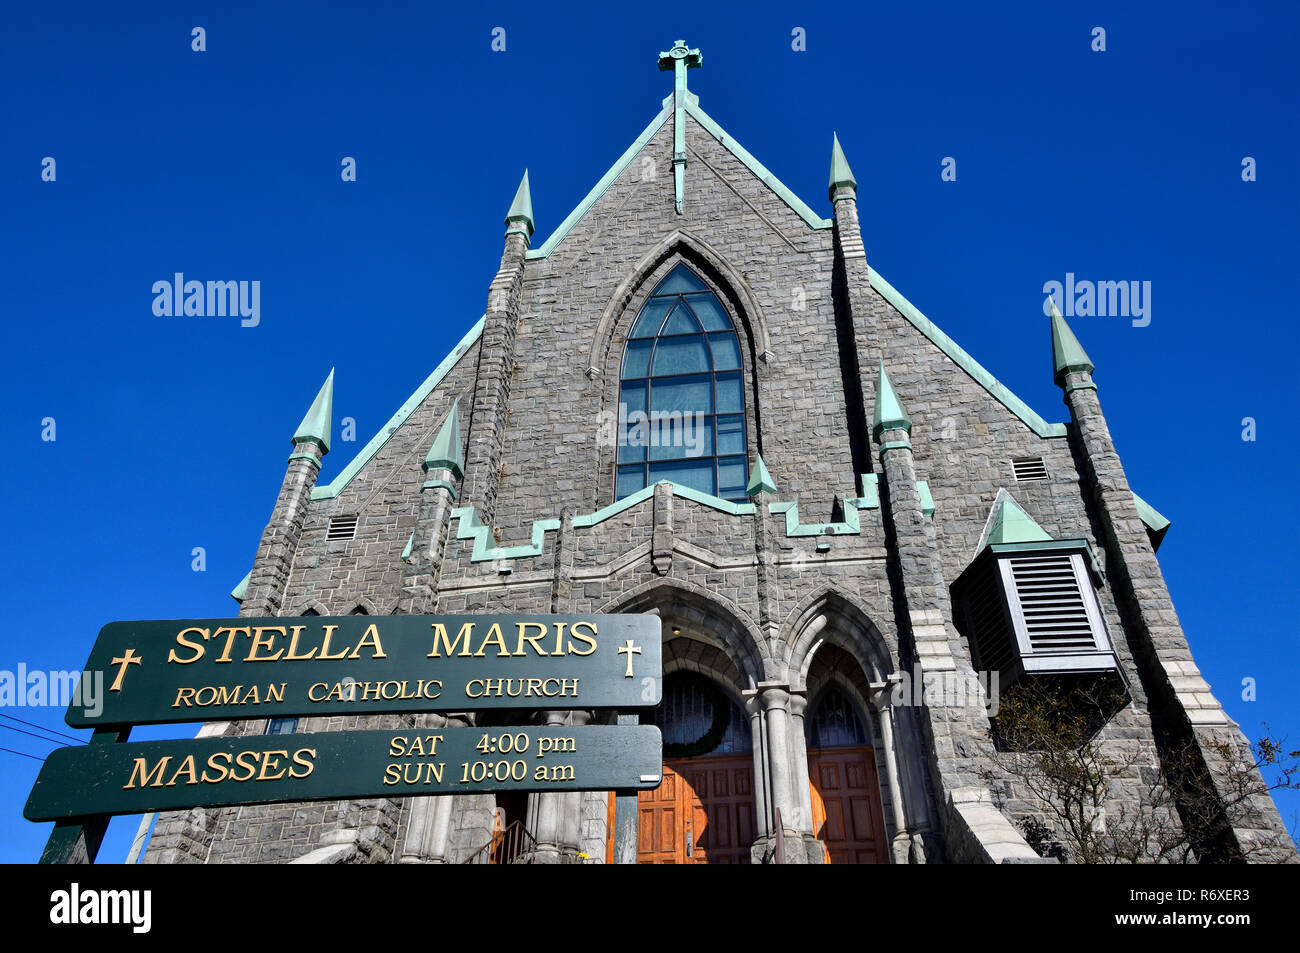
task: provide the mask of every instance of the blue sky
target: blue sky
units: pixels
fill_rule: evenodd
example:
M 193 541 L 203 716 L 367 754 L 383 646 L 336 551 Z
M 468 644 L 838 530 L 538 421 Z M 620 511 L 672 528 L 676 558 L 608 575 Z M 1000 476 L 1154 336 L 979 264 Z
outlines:
M 247 570 L 282 476 L 289 438 L 330 368 L 337 366 L 334 443 L 321 479 L 337 473 L 480 316 L 501 249 L 502 220 L 524 167 L 529 167 L 539 244 L 654 116 L 672 81 L 654 62 L 680 36 L 704 54 L 689 80 L 704 109 L 821 215 L 830 215 L 826 186 L 831 130 L 837 131 L 858 180 L 863 237 L 871 265 L 1033 408 L 1052 422 L 1065 419 L 1041 309 L 1044 282 L 1066 278 L 1151 281 L 1151 324 L 1142 328 L 1121 317 L 1074 317 L 1072 326 L 1096 364 L 1101 401 L 1133 487 L 1173 521 L 1160 560 L 1197 661 L 1225 707 L 1253 739 L 1265 723 L 1300 748 L 1295 471 L 1300 437 L 1292 411 L 1300 241 L 1298 17 L 1295 4 L 1179 4 L 1153 11 L 1118 3 L 987 6 L 746 5 L 490 4 L 449 11 L 432 4 L 49 3 L 7 7 L 1 32 L 0 271 L 6 296 L 0 426 L 9 543 L 0 554 L 7 596 L 0 669 L 79 669 L 99 628 L 109 620 L 234 615 L 228 592 Z M 180 271 L 193 278 L 261 281 L 261 320 L 156 317 L 151 285 Z M 39 762 L 0 751 L 0 861 L 35 860 L 49 830 L 19 815 Z M 136 821 L 115 820 L 101 859 L 122 860 Z M 74 736 L 55 708 L 0 711 Z M 0 746 L 40 757 L 53 745 L 0 728 Z M 341 157 L 357 159 L 357 182 L 340 181 Z M 1277 798 L 1293 829 L 1300 796 Z M 356 419 L 356 443 L 340 440 L 341 418 Z M 191 50 L 192 27 L 205 27 L 207 51 Z M 956 159 L 957 181 L 940 181 L 945 156 Z M 1257 181 L 1241 180 L 1246 156 L 1256 160 Z M 1106 29 L 1106 51 L 1091 50 L 1096 26 Z M 55 159 L 55 181 L 41 181 L 44 157 Z M 194 547 L 205 549 L 206 571 L 192 570 Z M 1244 417 L 1256 420 L 1256 440 L 1242 440 Z M 505 29 L 505 51 L 491 49 L 495 27 Z M 805 30 L 806 50 L 792 50 L 793 29 Z

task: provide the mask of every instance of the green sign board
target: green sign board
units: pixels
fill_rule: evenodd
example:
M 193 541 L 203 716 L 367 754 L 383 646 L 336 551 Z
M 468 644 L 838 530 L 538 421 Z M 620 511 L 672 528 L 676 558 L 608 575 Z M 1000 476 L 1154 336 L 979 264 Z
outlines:
M 92 698 L 81 692 L 64 717 L 74 727 L 306 716 L 510 709 L 642 709 L 658 705 L 662 694 L 662 642 L 659 618 L 652 615 L 613 614 L 607 615 L 422 615 L 255 618 L 114 622 L 101 629 L 85 669 L 104 673 L 105 691 Z
M 309 733 L 91 745 L 58 749 L 46 759 L 23 812 L 30 821 L 62 821 L 94 815 L 129 814 L 203 806 L 487 792 L 508 790 L 555 791 L 655 789 L 662 774 L 662 739 L 657 726 L 612 726 L 455 728 Z

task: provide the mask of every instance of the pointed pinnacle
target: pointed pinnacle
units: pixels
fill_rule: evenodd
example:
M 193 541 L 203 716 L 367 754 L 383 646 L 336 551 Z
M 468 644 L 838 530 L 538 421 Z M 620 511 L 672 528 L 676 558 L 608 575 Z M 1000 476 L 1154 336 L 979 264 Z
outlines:
M 527 168 L 525 170 L 522 179 L 504 222 L 508 225 L 507 234 L 513 231 L 520 231 L 530 238 L 534 230 L 533 213 Z
M 833 133 L 833 141 L 832 158 L 829 181 L 829 195 L 833 200 L 835 191 L 839 187 L 847 187 L 853 189 L 856 194 L 857 183 L 849 166 L 838 140 L 837 134 Z
M 1095 369 L 1093 364 L 1064 319 L 1053 298 L 1049 297 L 1055 378 L 1058 385 L 1063 383 L 1065 375 L 1071 372 L 1086 372 L 1091 374 Z
M 457 398 L 453 403 L 451 410 L 439 431 L 422 465 L 425 472 L 437 468 L 444 468 L 450 470 L 458 480 L 463 476 L 463 456 Z
M 756 455 L 756 459 L 746 491 L 748 497 L 754 497 L 763 493 L 776 494 L 776 487 L 760 455 Z
M 333 367 L 310 408 L 294 435 L 292 441 L 295 446 L 301 443 L 314 443 L 320 447 L 323 453 L 328 453 L 332 424 L 332 405 L 334 370 Z
M 911 421 L 902 406 L 887 375 L 882 360 L 879 366 L 873 422 L 873 436 L 879 442 L 883 431 L 901 429 L 911 433 Z

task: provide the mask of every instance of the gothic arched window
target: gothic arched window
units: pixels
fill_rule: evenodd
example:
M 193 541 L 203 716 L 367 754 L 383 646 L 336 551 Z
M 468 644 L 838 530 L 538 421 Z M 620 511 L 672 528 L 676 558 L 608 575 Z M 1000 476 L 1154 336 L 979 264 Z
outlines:
M 807 739 L 809 747 L 815 748 L 849 746 L 859 746 L 869 744 L 868 735 L 852 704 L 843 692 L 832 686 L 819 699 L 811 718 L 807 720 Z
M 634 321 L 624 355 L 621 372 L 617 459 L 616 500 L 665 479 L 701 492 L 739 502 L 746 501 L 747 450 L 740 342 L 729 313 L 704 283 L 688 268 L 680 264 L 661 281 Z

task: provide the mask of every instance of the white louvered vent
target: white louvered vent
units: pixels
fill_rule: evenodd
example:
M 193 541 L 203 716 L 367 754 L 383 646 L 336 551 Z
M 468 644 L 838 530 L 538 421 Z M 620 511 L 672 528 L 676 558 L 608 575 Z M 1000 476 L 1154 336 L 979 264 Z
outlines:
M 344 540 L 350 540 L 354 538 L 359 517 L 355 515 L 331 517 L 327 532 L 327 541 Z
M 1041 456 L 1033 457 L 1017 458 L 1012 460 L 1014 475 L 1017 482 L 1043 481 L 1048 479 L 1044 460 Z
M 1001 588 L 995 575 L 990 573 L 969 593 L 968 608 L 977 664 L 981 669 L 995 671 L 1003 670 L 1009 666 L 1016 654 L 1015 642 L 1006 615 Z
M 1067 651 L 1096 648 L 1097 641 L 1071 556 L 1063 554 L 1029 557 L 1019 557 L 1009 560 L 1016 598 L 1019 603 L 1025 631 L 1033 651 Z

